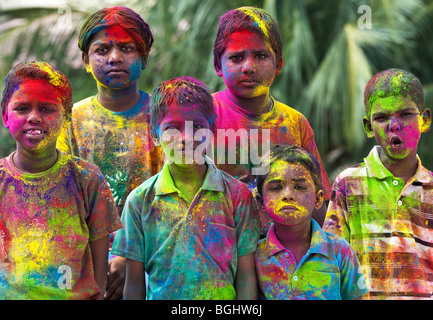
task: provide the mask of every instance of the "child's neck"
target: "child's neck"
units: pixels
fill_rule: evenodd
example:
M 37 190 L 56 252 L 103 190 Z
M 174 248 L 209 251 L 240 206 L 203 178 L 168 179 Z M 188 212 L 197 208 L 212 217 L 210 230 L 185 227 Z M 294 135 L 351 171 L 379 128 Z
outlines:
M 276 223 L 274 223 L 276 235 L 279 241 L 286 249 L 291 251 L 294 256 L 297 263 L 299 263 L 302 258 L 307 252 L 310 247 L 312 230 L 311 232 L 311 220 L 307 223 L 301 223 L 297 225 L 293 226 L 287 226 Z
M 129 87 L 122 89 L 114 90 L 116 89 L 108 88 L 104 87 L 98 84 L 98 100 L 101 105 L 105 108 L 111 111 L 116 112 L 121 112 L 126 111 L 130 109 L 137 104 L 141 96 L 140 92 L 137 88 L 136 84 L 132 85 Z
M 49 169 L 57 162 L 58 156 L 58 152 L 55 148 L 49 152 L 30 152 L 30 151 L 18 148 L 16 152 L 13 154 L 12 159 L 14 166 L 20 171 L 26 173 L 31 173 L 31 174 L 43 172 Z
M 403 180 L 407 182 L 414 176 L 417 170 L 418 166 L 418 160 L 416 156 L 416 152 L 407 156 L 403 159 L 397 159 L 389 158 L 385 153 L 381 151 L 380 154 L 380 158 L 383 164 L 394 176 Z
M 182 193 L 190 203 L 191 203 L 198 191 L 202 185 L 207 172 L 207 164 L 197 164 L 193 166 L 189 167 L 180 167 L 174 164 L 169 164 L 169 170 L 175 185 Z
M 246 98 L 234 95 L 228 90 L 226 90 L 228 98 L 234 103 L 250 113 L 259 114 L 270 112 L 273 106 L 273 103 L 268 92 L 265 94 L 256 97 L 250 98 Z

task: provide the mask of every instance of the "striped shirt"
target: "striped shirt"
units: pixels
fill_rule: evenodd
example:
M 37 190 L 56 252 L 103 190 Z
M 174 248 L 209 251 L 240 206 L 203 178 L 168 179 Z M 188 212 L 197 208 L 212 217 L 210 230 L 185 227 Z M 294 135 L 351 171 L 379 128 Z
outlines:
M 375 146 L 363 163 L 345 170 L 337 177 L 334 183 L 329 206 L 323 229 L 341 236 L 350 242 L 357 254 L 361 264 L 369 293 L 362 298 L 372 299 L 431 299 L 433 287 L 433 173 L 424 168 L 418 158 L 419 165 L 415 175 L 406 183 L 401 179 L 395 177 L 385 168 L 380 159 L 380 148 Z

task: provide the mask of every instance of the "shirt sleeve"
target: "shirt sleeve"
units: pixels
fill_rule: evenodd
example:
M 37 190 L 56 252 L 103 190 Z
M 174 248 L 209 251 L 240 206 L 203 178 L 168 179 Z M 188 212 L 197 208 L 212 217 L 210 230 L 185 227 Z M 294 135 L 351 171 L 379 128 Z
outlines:
M 341 285 L 340 290 L 341 296 L 343 300 L 351 300 L 359 297 L 368 292 L 365 282 L 362 270 L 359 263 L 358 259 L 354 250 L 348 242 L 341 238 L 341 242 L 344 243 L 344 247 L 340 252 L 340 273 Z
M 250 190 L 243 184 L 238 193 L 237 205 L 235 209 L 235 218 L 236 230 L 237 244 L 238 256 L 248 255 L 255 252 L 259 238 L 260 232 L 260 219 L 257 204 Z
M 142 227 L 141 211 L 137 205 L 135 193 L 133 192 L 127 197 L 121 218 L 123 228 L 117 231 L 113 244 L 112 251 L 113 254 L 124 257 L 128 259 L 140 262 L 145 263 L 145 242 L 143 226 Z
M 88 179 L 89 183 L 87 187 L 87 190 L 89 202 L 89 215 L 87 218 L 87 223 L 89 230 L 89 241 L 93 241 L 101 238 L 117 230 L 122 227 L 120 220 L 114 201 L 113 197 L 106 181 L 99 169 L 96 169 L 95 176 Z
M 343 238 L 350 243 L 350 230 L 346 219 L 348 211 L 347 210 L 346 195 L 344 185 L 344 180 L 337 177 L 335 181 L 332 189 L 330 202 L 328 207 L 327 212 L 323 226 L 323 230 L 337 235 Z
M 314 133 L 307 119 L 301 114 L 302 126 L 302 143 L 301 147 L 312 154 L 316 158 L 320 165 L 321 175 L 322 187 L 325 195 L 324 199 L 329 201 L 331 192 L 331 184 L 329 178 L 327 174 L 317 147 L 314 137 Z

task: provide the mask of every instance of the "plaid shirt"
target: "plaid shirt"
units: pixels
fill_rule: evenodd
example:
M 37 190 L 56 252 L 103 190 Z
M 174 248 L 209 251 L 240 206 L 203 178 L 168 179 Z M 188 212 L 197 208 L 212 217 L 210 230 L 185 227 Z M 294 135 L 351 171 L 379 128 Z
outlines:
M 345 170 L 335 180 L 327 215 L 324 225 L 324 230 L 340 235 L 350 242 L 355 250 L 362 266 L 369 292 L 364 298 L 375 299 L 431 299 L 433 287 L 433 173 L 424 168 L 418 158 L 419 164 L 415 175 L 406 183 L 401 179 L 395 177 L 385 168 L 380 159 L 380 148 L 375 146 L 363 163 Z

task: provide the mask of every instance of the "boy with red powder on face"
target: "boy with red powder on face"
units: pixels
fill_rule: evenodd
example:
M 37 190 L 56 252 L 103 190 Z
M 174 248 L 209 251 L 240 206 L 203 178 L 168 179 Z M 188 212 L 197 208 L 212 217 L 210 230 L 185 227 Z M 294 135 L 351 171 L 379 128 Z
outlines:
M 141 73 L 145 68 L 154 39 L 149 26 L 137 13 L 127 7 L 115 7 L 100 9 L 87 18 L 80 31 L 78 44 L 82 52 L 82 59 L 88 73 L 91 73 L 97 82 L 98 94 L 76 103 L 73 108 L 71 124 L 68 129 L 63 131 L 58 141 L 58 149 L 82 158 L 97 165 L 106 178 L 114 197 L 119 214 L 121 214 L 127 195 L 136 187 L 159 171 L 162 165 L 162 151 L 153 144 L 149 131 L 149 94 L 137 89 L 137 82 Z M 124 259 L 116 257 L 111 259 L 107 287 L 107 298 L 119 298 L 122 292 L 124 275 Z
M 121 227 L 114 200 L 107 184 L 98 167 L 79 158 L 63 153 L 56 149 L 56 142 L 62 127 L 69 121 L 72 105 L 72 90 L 66 77 L 44 61 L 18 64 L 7 75 L 1 104 L 3 121 L 16 141 L 17 149 L 9 156 L 0 160 L 0 299 L 88 299 L 103 298 L 106 281 L 109 234 Z
M 334 183 L 330 202 L 324 225 L 325 230 L 341 236 L 350 242 L 358 255 L 365 277 L 368 293 L 362 298 L 369 299 L 432 299 L 433 281 L 433 173 L 425 168 L 417 154 L 418 144 L 422 133 L 427 132 L 431 125 L 431 112 L 425 105 L 422 84 L 416 76 L 405 70 L 392 68 L 379 72 L 370 80 L 365 89 L 364 100 L 366 115 L 363 119 L 364 128 L 369 138 L 375 138 L 378 145 L 373 148 L 361 164 L 347 169 L 338 175 Z
M 251 160 L 246 163 L 241 162 L 241 154 L 249 151 L 250 157 L 260 149 L 264 153 L 271 144 L 293 144 L 302 147 L 313 154 L 318 160 L 321 167 L 323 186 L 325 193 L 325 200 L 329 199 L 330 193 L 330 183 L 320 158 L 314 139 L 314 134 L 307 120 L 301 113 L 274 99 L 270 94 L 270 88 L 276 75 L 280 73 L 283 65 L 281 40 L 278 27 L 272 18 L 262 9 L 251 7 L 242 7 L 231 11 L 221 16 L 214 45 L 214 65 L 217 75 L 223 78 L 226 86 L 225 90 L 213 94 L 215 109 L 218 116 L 216 138 L 217 153 L 215 157 L 217 166 L 221 169 L 242 180 L 254 190 L 254 167 L 258 165 Z M 235 143 L 226 143 L 225 158 L 222 164 L 218 154 L 220 153 L 218 140 L 223 139 L 222 132 L 231 140 L 228 129 L 233 129 L 236 133 L 246 129 L 249 134 L 239 135 L 240 139 Z M 313 216 L 321 226 L 326 212 L 326 204 L 316 210 Z M 270 219 L 262 212 L 262 217 L 265 232 L 269 226 Z M 236 163 L 232 164 L 229 158 L 236 153 Z M 258 129 L 258 138 L 253 138 L 252 131 Z M 264 133 L 269 132 L 269 137 Z

